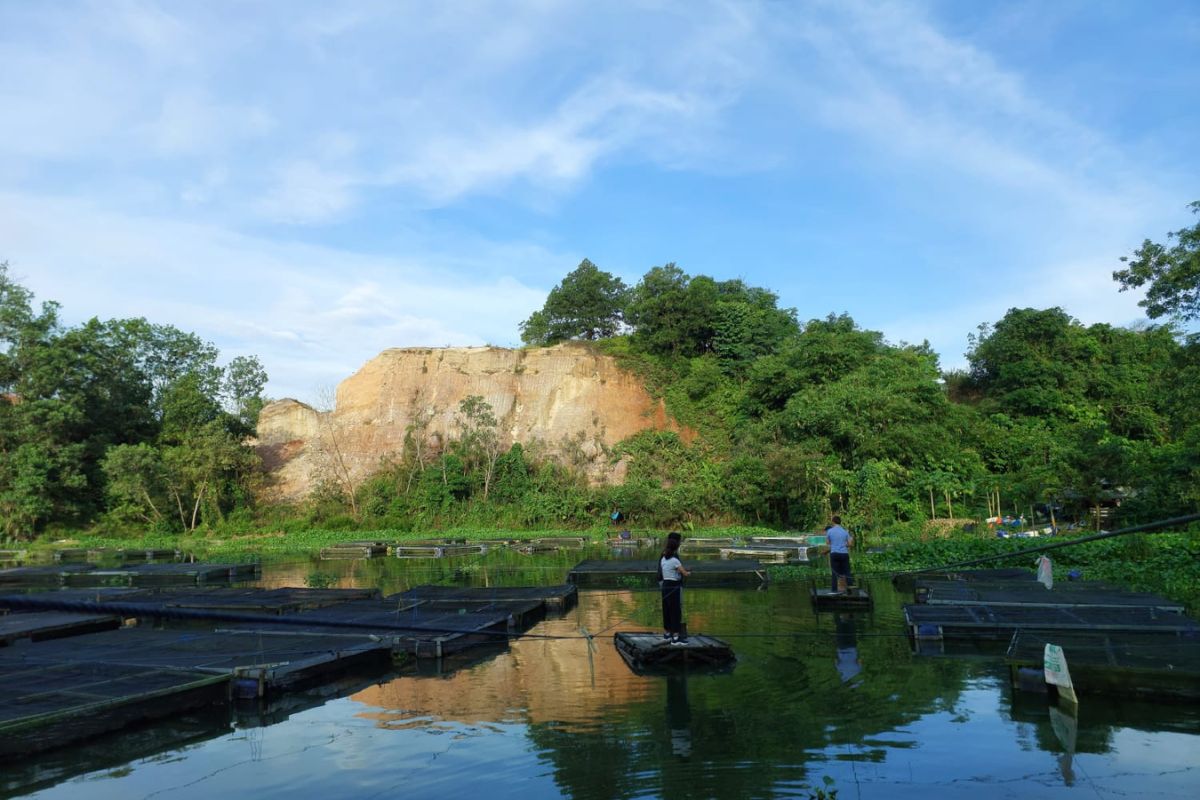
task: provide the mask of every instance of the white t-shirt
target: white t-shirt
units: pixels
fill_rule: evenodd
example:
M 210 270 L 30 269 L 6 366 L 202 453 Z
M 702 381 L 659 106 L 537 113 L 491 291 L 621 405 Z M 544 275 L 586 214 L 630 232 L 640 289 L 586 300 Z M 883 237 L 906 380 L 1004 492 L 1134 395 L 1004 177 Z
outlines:
M 661 561 L 663 580 L 667 580 L 678 581 L 683 579 L 679 570 L 682 566 L 682 564 L 678 557 L 664 558 Z

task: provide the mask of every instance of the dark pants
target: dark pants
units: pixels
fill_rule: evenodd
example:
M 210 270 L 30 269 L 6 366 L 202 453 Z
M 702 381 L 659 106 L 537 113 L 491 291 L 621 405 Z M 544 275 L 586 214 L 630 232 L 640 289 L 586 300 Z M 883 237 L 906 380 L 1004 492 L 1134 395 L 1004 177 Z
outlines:
M 663 627 L 665 632 L 676 634 L 682 634 L 682 582 L 664 580 L 661 585 L 662 601 Z
M 830 562 L 832 573 L 832 581 L 831 588 L 835 593 L 838 589 L 837 582 L 838 576 L 845 576 L 848 586 L 852 580 L 850 564 L 850 556 L 846 553 L 830 553 Z

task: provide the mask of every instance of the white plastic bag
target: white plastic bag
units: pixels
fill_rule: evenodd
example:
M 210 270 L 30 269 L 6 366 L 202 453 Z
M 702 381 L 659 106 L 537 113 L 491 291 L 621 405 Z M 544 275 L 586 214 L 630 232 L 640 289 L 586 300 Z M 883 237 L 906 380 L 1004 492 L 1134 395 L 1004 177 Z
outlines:
M 1049 557 L 1043 555 L 1038 559 L 1037 566 L 1037 580 L 1043 584 L 1048 590 L 1053 588 L 1053 581 L 1052 566 Z

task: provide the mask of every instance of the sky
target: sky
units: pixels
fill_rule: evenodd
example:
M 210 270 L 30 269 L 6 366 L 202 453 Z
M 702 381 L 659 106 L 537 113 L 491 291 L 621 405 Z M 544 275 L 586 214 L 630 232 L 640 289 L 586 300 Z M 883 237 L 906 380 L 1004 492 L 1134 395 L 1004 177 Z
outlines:
M 837 1 L 633 2 L 199 2 L 0 0 L 0 262 L 40 300 L 58 300 L 65 322 L 138 316 L 193 332 L 219 346 L 224 358 L 257 354 L 269 373 L 268 394 L 316 402 L 378 352 L 391 346 L 519 346 L 519 325 L 584 257 L 632 285 L 652 267 L 674 261 L 683 271 L 770 288 L 804 320 L 843 312 L 895 343 L 930 341 L 946 369 L 964 366 L 969 334 L 1014 307 L 1061 307 L 1084 323 L 1145 324 L 1137 292 L 1120 293 L 1110 273 L 1147 238 L 1157 241 L 1197 221 L 1186 206 L 1200 197 L 1200 6 L 1195 2 L 885 2 Z

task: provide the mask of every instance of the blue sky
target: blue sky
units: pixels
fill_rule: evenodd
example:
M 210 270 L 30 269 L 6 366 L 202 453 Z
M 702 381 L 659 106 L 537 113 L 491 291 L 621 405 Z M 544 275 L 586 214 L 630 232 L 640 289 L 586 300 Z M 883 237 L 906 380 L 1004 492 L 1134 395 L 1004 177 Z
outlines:
M 969 333 L 1013 307 L 1061 305 L 1084 322 L 1139 323 L 1138 295 L 1118 292 L 1110 273 L 1142 241 L 1193 224 L 1187 203 L 1200 199 L 1200 7 L 1194 2 L 688 2 L 560 3 L 34 2 L 0 0 L 0 258 L 39 298 L 61 301 L 65 320 L 138 315 L 200 333 L 229 356 L 257 353 L 271 374 L 269 393 L 312 401 L 385 347 L 519 344 L 518 325 L 584 256 L 633 284 L 648 268 L 674 260 L 684 271 L 770 287 L 804 319 L 845 312 L 894 341 L 931 341 L 947 367 L 962 366 Z

